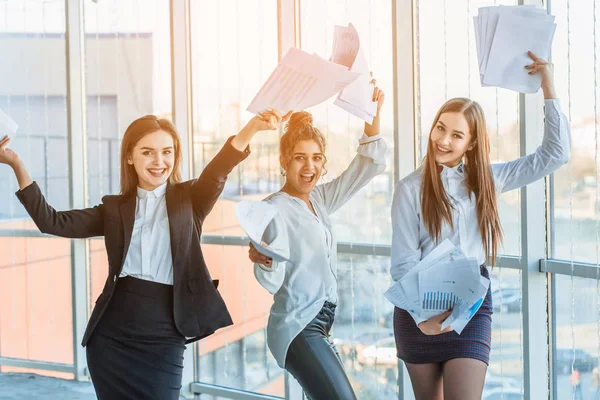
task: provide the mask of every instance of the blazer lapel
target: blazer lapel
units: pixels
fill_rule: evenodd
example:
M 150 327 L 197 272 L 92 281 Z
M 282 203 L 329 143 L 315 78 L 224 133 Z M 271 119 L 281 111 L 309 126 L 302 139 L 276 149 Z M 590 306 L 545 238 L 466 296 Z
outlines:
M 122 259 L 119 272 L 122 270 L 128 251 L 130 245 L 135 218 L 136 204 L 136 195 L 131 195 L 126 197 L 125 201 L 120 205 L 120 210 L 124 232 L 124 246 Z
M 166 199 L 167 211 L 169 222 L 170 238 L 173 268 L 175 272 L 177 264 L 178 247 L 181 237 L 181 233 L 184 223 L 181 211 L 181 191 L 176 189 L 175 185 L 167 184 Z

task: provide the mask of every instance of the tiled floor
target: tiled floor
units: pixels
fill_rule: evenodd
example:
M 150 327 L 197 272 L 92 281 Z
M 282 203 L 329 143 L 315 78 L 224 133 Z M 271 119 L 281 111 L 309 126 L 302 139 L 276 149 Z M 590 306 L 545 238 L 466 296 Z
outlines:
M 47 377 L 33 374 L 17 373 L 0 373 L 0 400 L 96 400 L 96 396 L 91 382 L 79 382 L 68 380 Z M 183 396 L 179 400 L 186 400 Z
M 59 379 L 30 374 L 14 373 L 0 373 L 0 400 L 95 400 L 96 398 L 92 384 L 89 382 L 79 382 Z

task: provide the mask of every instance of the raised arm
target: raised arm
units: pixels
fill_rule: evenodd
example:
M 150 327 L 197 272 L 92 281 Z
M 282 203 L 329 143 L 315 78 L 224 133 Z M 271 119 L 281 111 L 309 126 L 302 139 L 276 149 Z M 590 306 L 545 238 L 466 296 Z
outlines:
M 393 232 L 391 250 L 391 267 L 390 272 L 393 280 L 398 281 L 415 265 L 421 260 L 420 238 L 420 225 L 419 214 L 414 196 L 406 185 L 401 180 L 396 186 L 394 194 L 391 212 L 392 216 L 392 226 Z
M 529 54 L 535 62 L 528 66 L 530 73 L 542 73 L 542 88 L 545 100 L 545 116 L 544 135 L 541 146 L 533 153 L 509 162 L 492 165 L 496 187 L 502 192 L 508 191 L 522 187 L 554 172 L 567 162 L 570 158 L 571 144 L 570 127 L 566 116 L 562 113 L 559 102 L 556 98 L 552 74 L 552 66 L 545 61 L 538 58 L 534 54 Z
M 273 109 L 252 118 L 248 123 L 237 135 L 230 137 L 218 154 L 211 161 L 204 169 L 199 177 L 191 184 L 191 194 L 193 207 L 196 215 L 202 223 L 212 209 L 223 190 L 229 173 L 242 161 L 250 154 L 249 143 L 256 133 L 267 130 L 271 131 L 277 129 L 280 123 L 285 121 L 291 114 L 291 112 L 282 117 Z
M 12 168 L 17 179 L 20 190 L 15 193 L 38 228 L 43 233 L 69 238 L 85 238 L 104 235 L 104 211 L 103 205 L 85 209 L 65 211 L 57 211 L 47 203 L 37 184 L 33 182 L 26 168 L 16 152 L 8 148 L 10 138 L 6 137 L 0 141 L 0 163 L 6 164 Z
M 219 152 L 208 164 L 204 169 L 199 177 L 192 182 L 190 191 L 194 212 L 202 223 L 214 206 L 223 190 L 229 174 L 233 169 L 237 165 L 251 153 L 248 147 L 243 151 L 237 150 L 231 143 L 234 137 L 230 137 Z
M 47 202 L 36 182 L 32 182 L 29 186 L 15 193 L 36 225 L 41 232 L 67 238 L 86 238 L 98 236 L 104 236 L 104 205 L 102 204 L 91 208 L 63 211 L 57 211 L 51 206 Z
M 380 111 L 385 99 L 385 95 L 379 88 L 375 87 L 373 94 L 373 101 L 378 101 L 377 111 L 372 124 L 365 123 L 364 134 L 359 141 L 358 153 L 349 166 L 341 175 L 332 181 L 315 187 L 314 195 L 319 196 L 328 212 L 330 214 L 336 211 L 369 182 L 376 176 L 383 172 L 386 167 L 386 161 L 387 145 L 383 138 L 379 135 L 380 129 Z

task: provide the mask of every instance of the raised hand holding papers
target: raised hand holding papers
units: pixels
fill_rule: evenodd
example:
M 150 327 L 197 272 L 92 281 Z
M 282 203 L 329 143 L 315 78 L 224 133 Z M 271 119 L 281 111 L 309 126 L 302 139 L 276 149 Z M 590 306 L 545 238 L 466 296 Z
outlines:
M 11 138 L 11 139 L 15 137 L 18 129 L 18 126 L 14 120 L 13 120 L 6 114 L 0 109 L 0 139 L 1 139 L 7 136 Z
M 538 91 L 541 85 L 541 78 L 539 74 L 530 75 L 524 67 L 533 61 L 527 55 L 529 50 L 542 59 L 548 59 L 556 26 L 553 16 L 545 14 L 545 10 L 529 6 L 499 6 L 495 7 L 483 7 L 479 9 L 479 15 L 474 18 L 475 34 L 480 71 L 480 80 L 483 86 L 496 86 L 524 93 L 534 93 Z
M 235 211 L 236 216 L 242 228 L 246 233 L 254 246 L 259 252 L 269 257 L 278 262 L 288 261 L 289 256 L 279 249 L 275 249 L 262 242 L 262 237 L 265 230 L 278 212 L 276 207 L 265 202 L 259 201 L 242 201 L 237 204 Z

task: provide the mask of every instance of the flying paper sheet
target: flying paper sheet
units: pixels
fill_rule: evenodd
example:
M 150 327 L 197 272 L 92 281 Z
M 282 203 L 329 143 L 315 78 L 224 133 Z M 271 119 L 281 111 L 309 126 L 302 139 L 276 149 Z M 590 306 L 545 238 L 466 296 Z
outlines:
M 270 223 L 278 212 L 276 207 L 268 203 L 260 201 L 242 201 L 237 204 L 235 211 L 236 216 L 242 228 L 248 236 L 255 248 L 261 253 L 269 257 L 278 262 L 288 261 L 287 255 L 283 252 L 277 249 L 271 247 L 262 241 L 263 234 Z
M 353 72 L 360 74 L 358 78 L 342 90 L 333 103 L 370 124 L 372 123 L 377 111 L 377 102 L 372 101 L 372 97 L 374 88 L 367 61 L 363 51 L 360 45 L 360 39 L 357 30 L 351 22 L 347 27 L 335 25 L 334 32 L 333 49 L 331 59 L 333 62 L 344 65 Z
M 275 69 L 248 106 L 247 110 L 255 114 L 261 113 L 269 108 L 276 109 L 283 115 L 292 110 L 302 110 L 317 105 L 330 98 L 359 77 L 358 73 L 352 72 L 342 65 L 337 64 L 324 59 L 322 57 L 293 48 L 291 48 L 286 54 L 280 63 Z
M 542 59 L 548 59 L 556 26 L 553 16 L 547 14 L 544 9 L 536 8 L 531 5 L 523 6 L 505 6 L 483 7 L 479 9 L 479 15 L 474 17 L 475 37 L 480 74 L 480 81 L 483 86 L 496 86 L 524 93 L 534 93 L 538 91 L 541 85 L 541 74 L 530 75 L 524 67 L 533 62 L 527 54 L 529 50 Z
M 6 114 L 0 109 L 0 139 L 4 138 L 5 136 L 9 136 L 11 139 L 15 137 L 18 129 L 18 126 L 14 120 L 13 120 Z

